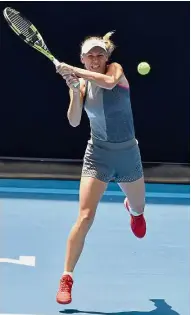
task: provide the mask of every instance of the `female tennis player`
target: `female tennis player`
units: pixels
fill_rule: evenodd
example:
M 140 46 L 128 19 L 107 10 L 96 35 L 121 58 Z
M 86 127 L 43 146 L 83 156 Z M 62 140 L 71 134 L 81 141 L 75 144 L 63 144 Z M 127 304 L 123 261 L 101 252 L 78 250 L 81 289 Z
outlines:
M 57 72 L 64 78 L 69 88 L 70 98 L 69 108 L 67 114 L 69 122 L 73 127 L 79 126 L 83 108 L 85 109 L 89 118 L 91 130 L 91 137 L 88 142 L 84 157 L 80 186 L 79 199 L 79 214 L 68 238 L 66 252 L 64 271 L 60 280 L 60 284 L 56 299 L 59 304 L 70 304 L 72 299 L 73 271 L 82 252 L 86 236 L 94 220 L 96 209 L 109 181 L 114 180 L 120 186 L 126 197 L 124 201 L 125 206 L 130 215 L 130 219 L 131 228 L 136 237 L 143 238 L 146 233 L 146 223 L 144 218 L 145 196 L 145 189 L 142 165 L 140 153 L 137 141 L 135 135 L 130 97 L 129 84 L 121 65 L 115 62 L 110 64 L 108 61 L 115 47 L 110 38 L 113 32 L 106 34 L 103 38 L 95 37 L 91 37 L 85 40 L 81 47 L 81 61 L 85 69 L 77 68 L 67 64 L 63 63 L 57 68 Z M 80 82 L 78 87 L 73 87 L 76 82 Z

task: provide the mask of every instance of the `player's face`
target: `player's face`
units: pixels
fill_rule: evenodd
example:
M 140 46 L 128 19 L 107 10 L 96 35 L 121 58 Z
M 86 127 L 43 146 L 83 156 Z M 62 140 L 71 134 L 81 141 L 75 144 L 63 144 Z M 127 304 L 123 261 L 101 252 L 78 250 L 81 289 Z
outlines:
M 83 54 L 83 57 L 82 55 L 81 60 L 87 70 L 100 73 L 105 73 L 106 63 L 108 59 L 107 53 L 101 48 L 99 47 L 93 47 L 87 54 Z

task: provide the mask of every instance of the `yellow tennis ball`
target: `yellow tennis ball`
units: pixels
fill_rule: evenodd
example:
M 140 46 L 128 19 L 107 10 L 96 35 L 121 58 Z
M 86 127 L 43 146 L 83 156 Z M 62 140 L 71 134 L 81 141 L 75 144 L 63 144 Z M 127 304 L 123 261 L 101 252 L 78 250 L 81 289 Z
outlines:
M 149 73 L 151 68 L 149 64 L 146 62 L 142 62 L 138 65 L 137 69 L 139 73 L 139 74 L 144 75 L 148 74 Z

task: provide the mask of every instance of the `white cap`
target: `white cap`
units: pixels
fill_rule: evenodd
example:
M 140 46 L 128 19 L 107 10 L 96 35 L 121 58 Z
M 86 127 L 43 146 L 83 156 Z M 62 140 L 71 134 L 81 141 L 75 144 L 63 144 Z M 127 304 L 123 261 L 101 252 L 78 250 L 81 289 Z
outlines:
M 103 40 L 99 39 L 101 40 L 97 39 L 91 39 L 86 41 L 85 42 L 83 46 L 82 45 L 81 53 L 84 54 L 88 53 L 92 48 L 96 47 L 100 47 L 107 52 L 107 49 L 105 44 Z

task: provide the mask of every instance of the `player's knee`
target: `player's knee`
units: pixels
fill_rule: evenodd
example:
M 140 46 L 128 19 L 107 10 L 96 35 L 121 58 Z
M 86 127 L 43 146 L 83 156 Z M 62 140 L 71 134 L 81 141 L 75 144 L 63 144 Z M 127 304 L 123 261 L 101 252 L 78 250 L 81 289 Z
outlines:
M 80 225 L 86 227 L 90 227 L 92 224 L 94 220 L 95 214 L 94 212 L 89 210 L 90 209 L 86 209 L 86 210 L 81 211 L 79 216 L 78 221 Z

